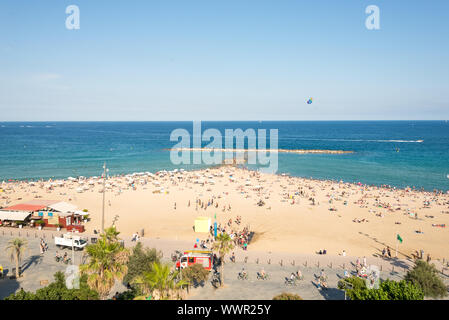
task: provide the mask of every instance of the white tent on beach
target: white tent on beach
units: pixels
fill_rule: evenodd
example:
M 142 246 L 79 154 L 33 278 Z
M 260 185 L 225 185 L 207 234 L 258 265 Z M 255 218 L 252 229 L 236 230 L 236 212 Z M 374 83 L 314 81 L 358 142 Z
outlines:
M 78 210 L 77 206 L 74 205 L 69 203 L 63 202 L 59 202 L 52 204 L 48 205 L 48 207 L 56 211 L 61 212 L 68 212 L 73 213 Z
M 11 221 L 24 221 L 27 217 L 31 215 L 31 213 L 26 211 L 1 211 L 0 209 L 0 220 L 2 221 L 6 220 Z

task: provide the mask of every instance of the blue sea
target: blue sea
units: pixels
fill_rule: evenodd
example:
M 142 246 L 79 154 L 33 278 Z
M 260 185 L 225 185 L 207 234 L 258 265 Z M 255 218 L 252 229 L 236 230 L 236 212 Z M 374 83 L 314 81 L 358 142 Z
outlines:
M 386 184 L 399 187 L 413 186 L 430 190 L 449 190 L 449 123 L 444 121 L 277 121 L 249 122 L 202 122 L 203 129 L 216 128 L 224 134 L 224 129 L 279 129 L 279 149 L 314 149 L 349 150 L 355 152 L 348 154 L 291 154 L 279 153 L 278 173 L 310 178 L 338 180 L 378 185 Z M 170 152 L 164 149 L 173 147 L 176 142 L 170 142 L 170 134 L 174 129 L 183 128 L 192 133 L 192 122 L 0 122 L 0 180 L 17 179 L 65 178 L 71 176 L 101 176 L 103 163 L 107 163 L 110 175 L 147 171 L 170 170 L 175 168 L 196 169 L 205 165 L 173 165 L 170 160 Z

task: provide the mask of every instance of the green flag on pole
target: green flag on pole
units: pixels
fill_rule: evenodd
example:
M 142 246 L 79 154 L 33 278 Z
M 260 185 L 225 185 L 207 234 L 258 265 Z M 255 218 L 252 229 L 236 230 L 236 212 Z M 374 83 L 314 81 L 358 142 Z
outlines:
M 403 239 L 399 236 L 401 235 L 397 234 L 397 239 L 401 244 L 403 241 Z

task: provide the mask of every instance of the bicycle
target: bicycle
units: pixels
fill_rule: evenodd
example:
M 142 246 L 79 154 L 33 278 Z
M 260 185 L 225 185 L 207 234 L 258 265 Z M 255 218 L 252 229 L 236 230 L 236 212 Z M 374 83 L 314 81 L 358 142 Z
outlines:
M 269 279 L 269 275 L 267 274 L 266 273 L 263 277 L 258 271 L 257 273 L 257 279 L 260 280 L 267 280 Z
M 182 254 L 180 251 L 176 250 L 175 252 L 171 254 L 171 256 L 172 262 L 176 262 L 177 261 L 181 258 Z
M 304 276 L 302 274 L 301 276 L 295 275 L 295 280 L 302 281 L 300 280 L 304 280 Z
M 217 288 L 221 286 L 221 284 L 220 273 L 216 271 L 216 273 L 215 271 L 211 280 L 211 283 L 214 288 Z
M 287 278 L 286 276 L 284 284 L 288 286 L 291 285 L 291 286 L 295 286 L 297 285 L 296 280 L 296 278 L 290 279 L 292 278 Z
M 237 276 L 238 280 L 247 280 L 248 278 L 248 274 L 246 273 L 239 272 L 238 277 Z

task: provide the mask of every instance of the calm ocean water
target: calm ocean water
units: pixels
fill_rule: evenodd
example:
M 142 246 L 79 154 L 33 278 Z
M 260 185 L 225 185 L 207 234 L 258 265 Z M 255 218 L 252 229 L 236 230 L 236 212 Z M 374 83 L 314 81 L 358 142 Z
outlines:
M 279 153 L 279 173 L 286 173 L 297 176 L 358 182 L 380 185 L 388 184 L 400 187 L 412 186 L 449 191 L 449 122 L 443 121 L 360 121 L 274 122 L 264 121 L 262 122 L 202 122 L 203 129 L 216 128 L 224 133 L 224 129 L 279 129 L 279 149 L 327 149 L 352 150 L 356 153 L 340 155 L 312 154 L 301 155 Z M 70 176 L 101 176 L 103 162 L 106 161 L 111 175 L 143 171 L 153 171 L 178 168 L 193 169 L 201 166 L 176 166 L 171 164 L 168 151 L 162 150 L 174 146 L 175 142 L 170 142 L 170 133 L 177 128 L 184 128 L 192 133 L 192 122 L 4 122 L 0 122 L 0 180 L 13 179 L 64 178 Z

